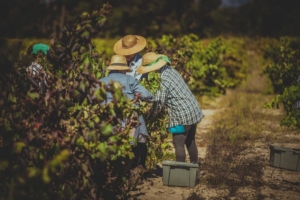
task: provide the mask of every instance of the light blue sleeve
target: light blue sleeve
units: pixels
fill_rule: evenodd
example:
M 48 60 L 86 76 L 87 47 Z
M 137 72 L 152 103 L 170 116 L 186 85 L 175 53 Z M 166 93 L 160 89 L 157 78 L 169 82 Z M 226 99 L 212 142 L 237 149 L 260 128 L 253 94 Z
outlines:
M 131 78 L 130 86 L 132 90 L 135 94 L 138 93 L 141 95 L 141 99 L 144 101 L 153 101 L 154 99 L 154 95 L 143 86 L 139 84 L 137 79 L 133 78 Z

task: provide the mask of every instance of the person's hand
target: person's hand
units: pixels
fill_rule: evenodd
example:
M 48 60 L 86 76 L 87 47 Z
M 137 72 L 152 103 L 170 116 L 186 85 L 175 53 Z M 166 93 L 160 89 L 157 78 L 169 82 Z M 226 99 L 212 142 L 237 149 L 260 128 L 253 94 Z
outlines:
M 134 95 L 135 97 L 133 98 L 137 99 L 141 98 L 141 94 L 139 93 L 135 93 Z

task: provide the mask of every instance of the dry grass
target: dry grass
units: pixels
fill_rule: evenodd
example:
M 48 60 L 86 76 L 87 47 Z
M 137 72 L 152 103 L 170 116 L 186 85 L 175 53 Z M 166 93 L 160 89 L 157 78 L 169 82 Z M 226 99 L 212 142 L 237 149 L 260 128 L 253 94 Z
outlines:
M 287 199 L 296 199 L 300 194 L 300 188 L 299 181 L 300 175 L 297 171 L 291 172 L 281 169 L 274 168 L 269 166 L 269 144 L 276 144 L 288 147 L 296 148 L 300 148 L 300 137 L 299 130 L 294 130 L 290 128 L 280 126 L 280 120 L 285 113 L 283 109 L 264 109 L 263 105 L 271 99 L 272 95 L 266 95 L 266 88 L 268 88 L 268 81 L 265 77 L 261 76 L 259 66 L 253 52 L 249 52 L 249 62 L 250 66 L 248 79 L 238 88 L 234 90 L 228 91 L 226 95 L 209 104 L 203 98 L 204 107 L 217 109 L 221 111 L 214 117 L 213 127 L 207 133 L 203 135 L 204 139 L 201 143 L 207 143 L 207 148 L 206 155 L 201 166 L 202 176 L 200 185 L 190 194 L 189 199 L 282 199 L 283 197 Z M 206 193 L 211 194 L 205 196 L 204 190 L 211 191 Z M 294 174 L 293 179 L 289 174 Z M 281 197 L 275 195 L 280 193 Z
M 140 195 L 135 199 L 166 199 L 179 200 L 183 199 L 194 200 L 223 200 L 234 199 L 238 200 L 243 199 L 255 200 L 259 199 L 274 200 L 282 200 L 284 199 L 295 200 L 299 199 L 300 191 L 300 175 L 299 171 L 292 171 L 283 169 L 275 168 L 269 165 L 269 158 L 270 154 L 269 147 L 270 144 L 296 148 L 300 148 L 300 131 L 280 126 L 280 120 L 285 113 L 282 109 L 264 109 L 262 105 L 272 99 L 272 95 L 266 95 L 266 88 L 269 88 L 267 79 L 260 75 L 261 70 L 255 55 L 253 52 L 249 52 L 249 75 L 247 79 L 238 89 L 230 90 L 225 95 L 213 100 L 206 97 L 202 97 L 198 99 L 206 117 L 202 121 L 197 128 L 197 132 L 196 139 L 200 157 L 202 162 L 200 166 L 200 181 L 195 188 L 189 188 L 171 187 L 163 186 L 161 177 L 151 179 L 151 185 L 149 185 L 150 180 L 140 187 L 141 191 L 136 194 Z

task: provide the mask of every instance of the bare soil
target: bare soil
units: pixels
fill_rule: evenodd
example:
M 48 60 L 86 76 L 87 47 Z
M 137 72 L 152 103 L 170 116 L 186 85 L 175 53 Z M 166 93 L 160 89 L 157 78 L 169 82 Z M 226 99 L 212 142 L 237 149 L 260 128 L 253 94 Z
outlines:
M 285 147 L 300 149 L 300 131 L 284 127 L 279 126 L 281 117 L 285 114 L 283 109 L 263 109 L 263 102 L 270 100 L 272 96 L 263 94 L 266 87 L 266 78 L 260 75 L 261 71 L 255 53 L 249 50 L 249 77 L 239 88 L 228 91 L 226 95 L 221 96 L 207 104 L 203 103 L 201 106 L 206 117 L 198 124 L 196 137 L 199 153 L 199 158 L 201 162 L 205 163 L 211 155 L 206 152 L 209 145 L 208 135 L 213 133 L 212 130 L 220 121 L 222 117 L 230 115 L 230 110 L 235 108 L 236 101 L 240 98 L 246 98 L 249 104 L 253 101 L 260 99 L 262 104 L 248 111 L 255 113 L 256 118 L 255 122 L 263 125 L 255 140 L 250 143 L 251 149 L 248 156 L 254 155 L 261 156 L 264 160 L 262 164 L 262 173 L 255 186 L 245 184 L 236 189 L 234 193 L 230 193 L 230 189 L 222 186 L 214 187 L 207 181 L 208 174 L 207 170 L 200 165 L 199 169 L 200 173 L 200 180 L 194 188 L 170 186 L 164 186 L 162 180 L 162 169 L 161 163 L 157 163 L 157 169 L 146 173 L 143 183 L 130 192 L 130 199 L 150 200 L 154 199 L 167 200 L 182 200 L 186 199 L 190 200 L 211 199 L 247 199 L 284 200 L 300 200 L 300 171 L 295 171 L 277 168 L 270 165 L 269 161 L 270 151 L 269 146 L 272 144 Z M 226 105 L 232 105 L 230 109 L 226 108 Z M 259 118 L 261 116 L 270 116 L 267 117 Z M 250 119 L 248 123 L 252 123 Z

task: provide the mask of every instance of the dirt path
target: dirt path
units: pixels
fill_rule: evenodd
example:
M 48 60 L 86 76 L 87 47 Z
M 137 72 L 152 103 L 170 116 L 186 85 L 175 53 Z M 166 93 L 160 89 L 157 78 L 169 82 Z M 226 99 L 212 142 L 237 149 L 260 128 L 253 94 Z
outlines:
M 154 199 L 167 200 L 180 200 L 187 199 L 194 192 L 195 188 L 181 187 L 175 187 L 163 186 L 162 176 L 160 176 L 162 173 L 161 169 L 162 165 L 159 162 L 157 172 L 158 176 L 154 175 L 147 178 L 142 185 L 138 186 L 137 189 L 131 192 L 132 198 L 130 199 L 150 200 Z M 203 141 L 203 135 L 208 132 L 212 124 L 214 115 L 219 110 L 215 109 L 203 109 L 205 116 L 197 128 L 197 132 L 196 141 L 197 139 L 199 158 L 204 160 L 206 153 L 206 146 Z M 187 154 L 187 156 L 187 162 L 189 159 Z
M 205 199 L 263 199 L 270 200 L 277 199 L 283 200 L 287 199 L 292 200 L 296 200 L 300 199 L 300 171 L 293 171 L 276 168 L 269 166 L 269 144 L 273 144 L 300 149 L 300 133 L 289 129 L 280 127 L 279 122 L 280 117 L 284 114 L 283 110 L 267 110 L 259 105 L 248 112 L 256 112 L 271 116 L 267 118 L 256 119 L 256 124 L 259 120 L 264 125 L 264 129 L 259 129 L 261 135 L 259 140 L 253 142 L 255 153 L 265 157 L 265 165 L 262 177 L 264 184 L 257 188 L 247 187 L 241 187 L 238 191 L 238 196 L 228 197 L 225 190 L 221 188 L 213 189 L 200 179 L 200 183 L 194 188 L 163 186 L 161 164 L 158 164 L 158 168 L 155 174 L 147 177 L 142 185 L 137 186 L 136 190 L 131 192 L 131 199 L 149 200 L 156 199 L 164 200 Z M 227 104 L 234 104 L 242 96 L 249 100 L 249 104 L 256 99 L 261 99 L 261 102 L 268 101 L 271 97 L 262 94 L 265 88 L 265 77 L 260 76 L 260 69 L 256 55 L 251 51 L 248 52 L 249 68 L 249 78 L 237 89 L 228 91 L 227 94 L 218 98 L 209 105 L 203 105 L 202 109 L 205 116 L 197 128 L 197 134 L 196 138 L 198 147 L 200 160 L 205 159 L 207 144 L 205 140 L 205 136 L 210 133 L 212 127 L 218 122 L 219 116 L 222 112 L 226 111 L 226 105 L 222 102 L 227 102 Z

